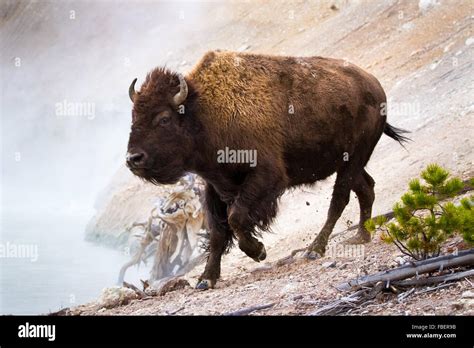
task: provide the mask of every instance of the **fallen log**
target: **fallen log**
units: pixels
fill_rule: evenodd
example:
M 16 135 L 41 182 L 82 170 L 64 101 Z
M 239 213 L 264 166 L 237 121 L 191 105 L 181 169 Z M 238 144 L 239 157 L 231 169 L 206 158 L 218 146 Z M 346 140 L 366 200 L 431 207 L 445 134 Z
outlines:
M 418 279 L 412 279 L 397 281 L 393 282 L 392 284 L 397 287 L 403 287 L 420 286 L 425 285 L 436 284 L 456 280 L 466 277 L 474 276 L 474 269 L 461 272 L 457 272 L 444 275 L 424 278 Z
M 381 292 L 383 288 L 383 284 L 379 283 L 373 288 L 363 288 L 350 295 L 341 298 L 331 302 L 306 315 L 312 316 L 335 315 L 342 314 L 356 309 L 362 307 L 367 304 L 373 302 L 376 296 Z
M 401 280 L 422 274 L 441 270 L 452 267 L 457 267 L 469 265 L 474 265 L 474 248 L 472 249 L 464 250 L 454 254 L 446 255 L 410 263 L 401 267 L 354 279 L 337 285 L 336 288 L 340 290 L 351 290 L 349 289 L 371 286 L 379 282 L 387 282 L 389 283 Z
M 350 308 L 353 308 L 359 306 L 362 299 L 367 291 L 364 289 L 362 289 L 353 294 L 331 302 L 321 307 L 314 311 L 307 314 L 309 316 L 335 315 L 346 311 Z

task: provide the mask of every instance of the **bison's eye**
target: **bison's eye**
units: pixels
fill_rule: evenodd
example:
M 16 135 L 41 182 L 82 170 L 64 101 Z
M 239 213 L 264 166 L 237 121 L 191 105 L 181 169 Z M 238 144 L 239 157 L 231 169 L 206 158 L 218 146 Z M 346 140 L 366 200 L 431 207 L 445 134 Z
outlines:
M 167 111 L 162 111 L 164 112 L 160 112 L 155 118 L 152 123 L 153 126 L 158 126 L 156 125 L 162 126 L 166 126 L 170 123 L 171 119 L 170 113 Z
M 159 120 L 159 125 L 164 126 L 170 123 L 170 119 L 171 121 L 170 117 L 164 117 Z

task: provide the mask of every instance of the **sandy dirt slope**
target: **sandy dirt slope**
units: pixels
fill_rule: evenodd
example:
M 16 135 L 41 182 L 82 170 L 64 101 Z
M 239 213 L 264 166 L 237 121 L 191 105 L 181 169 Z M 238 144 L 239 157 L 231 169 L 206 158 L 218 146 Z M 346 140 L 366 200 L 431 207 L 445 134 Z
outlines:
M 260 305 L 274 305 L 270 308 L 256 311 L 252 315 L 307 315 L 327 304 L 348 294 L 338 291 L 334 286 L 350 278 L 387 269 L 395 266 L 394 258 L 399 253 L 377 241 L 366 247 L 366 258 L 357 259 L 340 257 L 336 258 L 325 258 L 314 261 L 299 259 L 290 264 L 258 266 L 251 269 L 241 266 L 239 273 L 231 276 L 227 273 L 214 290 L 197 291 L 189 287 L 145 300 L 133 300 L 130 304 L 110 309 L 100 308 L 103 306 L 93 303 L 80 306 L 67 311 L 68 315 L 220 315 Z M 410 295 L 403 302 L 398 302 L 396 295 L 389 293 L 380 295 L 370 304 L 354 310 L 347 314 L 358 315 L 474 315 L 472 308 L 458 307 L 462 293 L 472 289 L 472 281 L 464 280 L 446 288 L 431 292 L 420 289 L 423 293 Z M 331 266 L 327 265 L 329 259 Z
M 474 16 L 473 3 L 468 1 L 423 1 L 419 3 L 412 1 L 355 1 L 309 2 L 290 2 L 235 3 L 227 7 L 217 6 L 211 18 L 220 18 L 217 24 L 210 20 L 207 42 L 192 43 L 187 49 L 187 63 L 207 49 L 221 48 L 289 55 L 318 55 L 344 58 L 366 69 L 379 78 L 394 109 L 389 109 L 388 119 L 391 124 L 410 130 L 413 141 L 404 148 L 384 135 L 366 168 L 376 181 L 375 214 L 387 212 L 405 190 L 409 178 L 415 177 L 428 164 L 435 161 L 462 177 L 473 176 L 474 92 L 473 56 L 474 46 L 473 26 Z M 274 233 L 264 235 L 268 258 L 264 264 L 269 269 L 251 272 L 259 266 L 236 249 L 224 258 L 221 281 L 215 290 L 196 292 L 190 288 L 170 293 L 162 297 L 144 301 L 134 301 L 131 305 L 99 312 L 103 314 L 165 314 L 180 310 L 175 314 L 218 314 L 257 304 L 276 302 L 275 306 L 257 314 L 306 314 L 317 308 L 322 302 L 342 295 L 334 287 L 338 282 L 364 272 L 373 272 L 380 268 L 393 266 L 395 257 L 400 254 L 395 247 L 383 244 L 377 237 L 366 246 L 363 258 L 325 258 L 311 262 L 300 260 L 277 268 L 274 262 L 288 255 L 291 250 L 307 246 L 323 225 L 329 203 L 334 176 L 313 186 L 288 192 L 282 197 L 279 216 L 273 228 Z M 433 299 L 429 293 L 417 296 L 403 304 L 390 301 L 368 312 L 390 314 L 433 314 L 466 313 L 451 306 L 463 291 L 473 287 L 467 280 L 439 292 L 443 295 Z M 353 193 L 351 200 L 335 228 L 337 232 L 358 221 L 358 204 Z M 192 286 L 203 267 L 199 267 L 187 276 Z M 96 314 L 97 307 L 77 308 L 76 313 Z M 326 261 L 335 259 L 336 267 L 322 267 Z M 341 240 L 332 240 L 333 246 Z

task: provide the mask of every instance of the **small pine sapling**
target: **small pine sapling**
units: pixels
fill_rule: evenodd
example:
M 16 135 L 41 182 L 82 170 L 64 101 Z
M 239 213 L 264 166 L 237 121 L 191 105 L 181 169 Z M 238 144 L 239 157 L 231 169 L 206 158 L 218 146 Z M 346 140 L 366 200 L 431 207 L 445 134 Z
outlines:
M 458 206 L 450 202 L 440 204 L 443 199 L 455 197 L 465 186 L 459 178 L 449 178 L 449 172 L 436 164 L 430 164 L 421 174 L 422 181 L 414 179 L 409 182 L 409 191 L 401 197 L 401 202 L 396 203 L 393 209 L 395 222 L 390 222 L 383 216 L 367 220 L 365 224 L 367 230 L 373 233 L 377 228 L 382 230 L 381 239 L 386 242 L 395 244 L 402 253 L 415 259 L 420 260 L 439 255 L 442 246 L 446 239 L 455 233 L 459 233 L 468 244 L 474 244 L 474 196 L 462 199 Z

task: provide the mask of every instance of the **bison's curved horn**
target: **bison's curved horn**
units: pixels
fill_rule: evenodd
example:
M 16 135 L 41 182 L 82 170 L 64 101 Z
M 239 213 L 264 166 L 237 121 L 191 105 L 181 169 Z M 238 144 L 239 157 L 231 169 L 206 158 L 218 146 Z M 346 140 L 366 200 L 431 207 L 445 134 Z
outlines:
M 135 84 L 137 80 L 137 78 L 135 78 L 132 82 L 129 88 L 129 96 L 132 102 L 134 102 L 134 98 L 136 97 L 137 93 L 135 90 Z
M 181 104 L 186 100 L 188 92 L 188 89 L 187 84 L 183 76 L 184 75 L 179 74 L 178 76 L 180 83 L 180 90 L 173 98 L 173 102 L 175 106 L 177 106 Z

